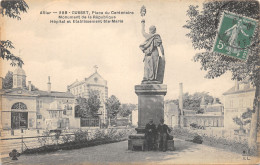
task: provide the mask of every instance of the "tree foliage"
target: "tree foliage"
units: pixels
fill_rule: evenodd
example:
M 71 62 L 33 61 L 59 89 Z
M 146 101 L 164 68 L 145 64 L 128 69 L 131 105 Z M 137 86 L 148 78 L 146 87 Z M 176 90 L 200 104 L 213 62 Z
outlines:
M 22 66 L 24 64 L 21 58 L 14 55 L 10 50 L 10 49 L 14 49 L 13 43 L 11 41 L 7 40 L 5 41 L 1 40 L 0 43 L 0 49 L 1 57 L 4 61 L 4 59 L 8 61 L 9 60 L 11 60 L 11 63 L 9 63 L 13 66 L 16 66 L 14 65 L 18 64 L 18 66 Z
M 211 1 L 203 4 L 203 8 L 200 12 L 198 6 L 191 5 L 187 11 L 187 15 L 189 18 L 186 22 L 185 28 L 189 29 L 189 32 L 186 36 L 190 38 L 192 42 L 194 49 L 203 50 L 205 52 L 197 53 L 194 57 L 194 62 L 201 62 L 201 69 L 208 71 L 206 77 L 209 78 L 213 78 L 218 77 L 222 75 L 227 71 L 231 71 L 232 75 L 232 79 L 243 80 L 249 76 L 249 78 L 252 84 L 257 84 L 259 81 L 258 71 L 259 71 L 259 53 L 259 47 L 258 30 L 256 34 L 253 39 L 253 43 L 248 52 L 248 60 L 245 62 L 217 53 L 211 52 L 209 51 L 212 49 L 217 32 L 218 25 L 220 21 L 222 11 L 227 11 L 235 13 L 240 15 L 249 17 L 254 19 L 259 20 L 259 2 L 255 1 Z
M 13 86 L 13 72 L 10 71 L 9 70 L 5 76 L 5 79 L 4 77 L 2 84 L 3 82 L 3 89 L 11 89 Z
M 133 104 L 129 103 L 131 104 L 122 104 L 120 108 L 119 114 L 121 115 L 119 116 L 125 117 L 129 116 L 132 112 L 135 108 L 136 110 L 136 106 L 137 105 Z
M 1 11 L 2 16 L 7 16 L 11 18 L 15 18 L 19 20 L 21 20 L 21 17 L 19 16 L 21 13 L 22 12 L 27 12 L 27 9 L 29 9 L 29 7 L 25 1 L 23 0 L 2 0 L 1 3 L 1 8 L 0 13 Z
M 94 117 L 97 115 L 98 111 L 101 106 L 100 95 L 99 91 L 95 90 L 90 90 L 88 99 L 80 97 L 76 98 L 77 104 L 75 107 L 75 116 L 78 117 L 83 117 L 83 118 L 91 116 Z
M 239 128 L 242 129 L 243 129 L 244 126 L 250 123 L 251 123 L 252 112 L 253 111 L 248 108 L 247 111 L 242 114 L 241 117 L 235 117 L 233 118 L 233 122 L 234 122 L 241 127 Z
M 100 93 L 98 90 L 90 90 L 89 92 L 89 96 L 87 100 L 87 103 L 90 110 L 90 112 L 92 116 L 96 116 L 101 106 L 101 102 Z
M 29 7 L 25 1 L 23 0 L 2 0 L 1 3 L 0 14 L 1 12 L 2 16 L 6 16 L 12 18 L 17 18 L 15 19 L 21 20 L 20 14 L 22 13 L 20 12 L 27 12 L 27 9 L 29 9 Z M 14 66 L 17 64 L 20 66 L 21 66 L 24 64 L 21 58 L 16 56 L 12 53 L 10 49 L 14 49 L 13 43 L 11 41 L 7 40 L 0 40 L 0 57 L 4 60 L 11 60 L 11 65 Z
M 119 111 L 121 103 L 120 102 L 116 96 L 112 95 L 113 96 L 110 96 L 107 100 L 105 104 L 106 106 L 107 112 L 110 118 L 115 118 Z
M 89 109 L 86 98 L 79 97 L 76 99 L 77 105 L 75 107 L 75 117 L 86 117 L 90 114 Z
M 215 37 L 217 34 L 217 30 L 219 22 L 220 22 L 221 14 L 224 10 L 230 12 L 255 19 L 259 22 L 259 1 L 253 0 L 247 1 L 210 1 L 203 4 L 202 12 L 201 10 L 200 12 L 198 6 L 191 5 L 187 11 L 187 16 L 189 17 L 184 28 L 187 28 L 190 32 L 186 35 L 191 39 L 193 47 L 198 50 L 202 50 L 202 53 L 197 53 L 194 57 L 194 62 L 200 62 L 201 66 L 201 69 L 207 71 L 206 78 L 213 78 L 218 77 L 229 71 L 232 73 L 232 79 L 240 80 L 249 79 L 250 83 L 256 86 L 256 88 L 252 118 L 251 126 L 250 131 L 250 138 L 248 138 L 248 143 L 251 149 L 256 150 L 257 134 L 257 125 L 259 122 L 258 116 L 260 107 L 258 100 L 259 95 L 260 73 L 259 43 L 259 25 L 257 26 L 255 34 L 251 40 L 252 43 L 248 49 L 248 57 L 246 61 L 242 61 L 223 55 L 214 52 L 210 52 L 213 46 Z
M 193 110 L 197 112 L 195 113 L 203 113 L 203 111 L 200 107 L 200 103 L 201 103 L 203 96 L 204 98 L 206 106 L 208 104 L 214 103 L 213 102 L 214 99 L 213 96 L 209 95 L 208 92 L 197 92 L 193 94 L 185 93 L 183 95 L 183 108 L 189 110 Z M 178 99 L 176 100 L 171 100 L 166 102 L 172 102 L 178 105 L 179 104 L 179 100 Z M 216 99 L 217 103 L 220 103 L 219 99 L 217 97 Z

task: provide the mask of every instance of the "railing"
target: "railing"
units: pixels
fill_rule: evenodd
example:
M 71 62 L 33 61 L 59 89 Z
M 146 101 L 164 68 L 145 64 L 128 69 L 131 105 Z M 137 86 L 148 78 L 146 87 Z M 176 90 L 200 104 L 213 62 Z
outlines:
M 106 133 L 110 132 L 111 129 L 99 129 L 101 128 L 93 129 L 84 128 L 82 129 L 64 130 L 63 129 L 61 135 L 57 132 L 52 132 L 44 130 L 38 131 L 39 130 L 29 131 L 25 131 L 21 134 L 16 134 L 15 136 L 11 136 L 8 134 L 5 136 L 0 137 L 0 150 L 1 152 L 0 159 L 4 157 L 9 157 L 9 153 L 14 149 L 21 153 L 27 149 L 31 149 L 36 148 L 47 145 L 60 144 L 72 141 L 76 140 L 75 139 L 76 134 L 78 138 L 79 137 L 83 137 L 82 136 L 78 134 L 82 131 L 85 136 L 86 134 L 86 140 L 90 140 L 96 137 L 99 130 L 100 131 Z M 131 127 L 130 129 L 126 128 L 114 128 L 112 129 L 119 130 L 131 130 Z M 59 134 L 58 136 L 57 138 L 57 134 Z M 66 136 L 68 137 L 63 137 Z
M 82 118 L 81 117 L 80 122 L 81 127 L 100 127 L 100 119 L 92 119 L 86 118 Z

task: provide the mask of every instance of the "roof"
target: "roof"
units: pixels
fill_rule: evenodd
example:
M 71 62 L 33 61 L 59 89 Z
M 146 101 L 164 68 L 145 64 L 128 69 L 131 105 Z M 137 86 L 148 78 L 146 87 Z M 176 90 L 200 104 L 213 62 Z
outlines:
M 19 66 L 14 70 L 13 74 L 16 75 L 26 75 L 24 70 Z
M 73 87 L 77 86 L 86 82 L 88 82 L 88 84 L 95 85 L 97 84 L 89 82 L 93 77 L 98 77 L 104 81 L 106 85 L 107 81 L 105 80 L 104 79 L 98 72 L 94 72 L 94 73 L 89 76 L 90 77 L 83 79 L 85 80 L 79 81 L 77 80 L 71 84 L 67 86 L 68 88 L 69 89 Z
M 37 91 L 32 91 L 38 94 L 40 95 L 38 96 L 49 96 L 56 97 L 69 98 L 67 97 L 71 98 L 74 98 L 74 95 L 68 92 L 63 92 L 51 91 L 49 94 L 48 91 L 36 90 Z
M 233 87 L 231 88 L 222 94 L 225 95 L 234 94 L 239 93 L 243 93 L 248 92 L 255 91 L 255 88 L 240 89 L 236 91 L 235 88 L 236 87 Z
M 73 94 L 72 94 L 68 92 L 63 92 L 51 91 L 49 94 L 48 91 L 38 90 L 30 91 L 23 88 L 13 88 L 11 89 L 4 89 L 0 90 L 0 94 L 5 95 L 23 95 L 32 96 L 45 97 L 43 96 L 50 97 L 67 98 L 74 98 Z M 21 91 L 21 93 L 18 93 L 18 91 Z

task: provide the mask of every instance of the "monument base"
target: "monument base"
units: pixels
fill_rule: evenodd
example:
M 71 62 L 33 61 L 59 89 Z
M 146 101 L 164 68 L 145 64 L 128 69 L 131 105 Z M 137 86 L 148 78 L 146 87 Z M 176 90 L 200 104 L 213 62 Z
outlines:
M 128 150 L 132 150 L 133 151 L 138 147 L 143 151 L 147 150 L 147 147 L 145 138 L 144 134 L 133 134 L 135 135 L 130 135 L 128 141 Z M 174 141 L 172 138 L 171 140 L 167 140 L 167 149 L 168 151 L 172 151 L 176 150 L 174 148 Z M 157 144 L 157 149 L 159 149 L 159 145 L 157 142 L 156 146 Z
M 138 96 L 138 126 L 137 131 L 142 132 L 141 130 L 145 128 L 146 124 L 148 123 L 150 119 L 153 119 L 153 121 L 156 126 L 160 123 L 160 119 L 164 119 L 164 96 L 166 95 L 167 91 L 167 85 L 163 84 L 143 84 L 139 85 L 135 85 L 135 92 Z
M 153 121 L 156 126 L 160 123 L 160 119 L 164 119 L 164 96 L 166 95 L 167 91 L 167 85 L 154 83 L 152 82 L 144 82 L 140 85 L 136 85 L 135 88 L 135 92 L 138 96 L 138 127 L 136 128 L 137 134 L 131 135 L 129 136 L 128 145 L 128 149 L 133 151 L 135 147 L 141 147 L 143 151 L 144 150 L 146 149 L 146 145 L 144 133 L 145 133 L 145 127 L 147 123 L 148 123 L 150 119 L 153 119 Z M 170 145 L 174 144 L 175 143 L 170 143 Z

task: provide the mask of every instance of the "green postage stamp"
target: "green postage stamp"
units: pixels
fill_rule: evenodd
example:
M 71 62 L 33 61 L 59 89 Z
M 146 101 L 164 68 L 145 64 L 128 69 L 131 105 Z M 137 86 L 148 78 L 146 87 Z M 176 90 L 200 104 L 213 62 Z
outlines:
M 251 45 L 251 41 L 254 35 L 255 30 L 257 25 L 257 21 L 253 19 L 247 17 L 243 17 L 233 13 L 228 12 L 224 12 L 221 19 L 218 30 L 214 45 L 213 46 L 213 52 L 215 52 L 230 56 L 241 60 L 247 60 L 248 54 L 248 50 L 250 49 Z

